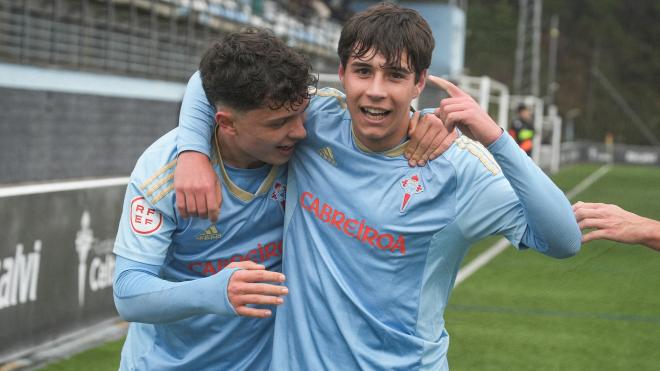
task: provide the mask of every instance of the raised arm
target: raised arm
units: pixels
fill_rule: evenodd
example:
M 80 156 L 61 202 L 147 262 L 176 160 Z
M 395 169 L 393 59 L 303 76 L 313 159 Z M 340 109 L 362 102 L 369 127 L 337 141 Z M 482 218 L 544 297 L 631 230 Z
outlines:
M 176 203 L 179 213 L 182 217 L 197 216 L 204 218 L 210 218 L 212 222 L 217 221 L 222 197 L 216 174 L 213 170 L 209 160 L 212 134 L 214 123 L 215 108 L 210 104 L 204 92 L 199 70 L 189 80 L 183 99 L 179 119 L 179 125 L 177 141 L 178 164 L 175 171 L 174 183 L 176 194 Z
M 511 185 L 522 206 L 528 228 L 522 237 L 522 244 L 535 249 L 547 255 L 558 258 L 573 256 L 580 248 L 581 235 L 569 202 L 563 193 L 514 142 L 470 96 L 448 81 L 430 75 L 428 80 L 450 93 L 448 98 L 443 100 L 435 113 L 445 124 L 450 132 L 457 126 L 463 132 L 487 147 L 501 168 L 503 174 Z

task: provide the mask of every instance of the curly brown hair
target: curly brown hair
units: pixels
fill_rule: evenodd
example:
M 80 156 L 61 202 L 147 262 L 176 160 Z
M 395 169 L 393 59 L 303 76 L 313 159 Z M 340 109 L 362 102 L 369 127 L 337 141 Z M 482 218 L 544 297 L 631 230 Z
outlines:
M 407 52 L 407 64 L 415 74 L 415 82 L 419 81 L 420 74 L 430 66 L 432 54 L 435 44 L 431 29 L 428 24 L 417 11 L 389 3 L 383 3 L 372 6 L 363 12 L 357 13 L 348 20 L 342 29 L 337 51 L 341 64 L 345 67 L 351 55 L 360 58 L 369 58 L 374 51 L 383 55 L 388 65 L 400 66 L 403 52 Z
M 312 69 L 310 62 L 302 55 L 274 36 L 270 31 L 256 28 L 249 28 L 244 30 L 227 34 L 208 49 L 203 56 L 199 67 L 205 93 L 209 101 L 217 107 L 225 107 L 245 112 L 246 111 L 267 106 L 271 109 L 276 110 L 281 108 L 294 109 L 310 97 L 310 86 L 317 86 L 317 77 L 311 73 Z

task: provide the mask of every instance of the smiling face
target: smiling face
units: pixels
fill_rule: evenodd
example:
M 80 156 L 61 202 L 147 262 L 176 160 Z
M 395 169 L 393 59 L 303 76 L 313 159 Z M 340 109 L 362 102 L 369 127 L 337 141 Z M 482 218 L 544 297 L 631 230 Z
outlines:
M 399 60 L 401 65 L 388 65 L 385 56 L 372 50 L 361 57 L 349 56 L 346 66 L 340 65 L 339 75 L 345 90 L 348 109 L 351 115 L 355 136 L 370 150 L 380 152 L 390 149 L 398 145 L 405 138 L 408 127 L 411 101 L 418 96 L 424 88 L 426 77 L 426 70 L 419 74 L 419 78 L 416 83 L 415 73 L 408 65 L 408 60 L 405 51 Z
M 254 28 L 227 34 L 206 51 L 200 63 L 200 77 L 206 97 L 216 108 L 215 120 L 218 125 L 217 133 L 223 160 L 234 167 L 245 168 L 259 167 L 265 163 L 279 165 L 288 161 L 292 154 L 295 143 L 307 136 L 303 126 L 304 112 L 311 97 L 310 86 L 315 86 L 317 79 L 311 72 L 311 65 L 308 60 L 269 31 Z
M 304 112 L 308 104 L 308 100 L 299 105 L 281 107 L 276 110 L 265 107 L 242 112 L 238 111 L 217 111 L 216 120 L 219 125 L 217 130 L 220 142 L 220 149 L 223 160 L 234 167 L 243 168 L 252 168 L 261 166 L 265 163 L 275 165 L 285 164 L 291 158 L 296 143 L 307 135 L 303 125 L 304 119 Z

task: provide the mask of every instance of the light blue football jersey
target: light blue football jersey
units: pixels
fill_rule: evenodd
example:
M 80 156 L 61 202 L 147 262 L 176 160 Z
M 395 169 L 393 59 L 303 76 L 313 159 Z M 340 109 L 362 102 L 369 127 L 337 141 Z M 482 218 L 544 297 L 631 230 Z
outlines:
M 217 273 L 234 261 L 252 260 L 272 271 L 281 271 L 282 231 L 285 196 L 286 168 L 269 166 L 258 169 L 232 169 L 221 165 L 217 148 L 213 147 L 213 167 L 222 181 L 223 201 L 218 222 L 214 224 L 205 219 L 195 218 L 181 219 L 177 213 L 173 188 L 173 175 L 176 164 L 176 129 L 161 138 L 146 150 L 137 162 L 128 187 L 114 251 L 119 256 L 142 263 L 161 266 L 160 278 L 176 282 L 199 279 Z M 227 298 L 223 298 L 230 312 L 227 316 L 213 314 L 199 315 L 168 323 L 131 323 L 122 354 L 121 369 L 178 370 L 264 370 L 269 368 L 272 346 L 273 318 L 259 319 L 236 316 Z
M 297 145 L 295 153 L 289 164 L 288 200 L 285 219 L 283 267 L 290 293 L 276 320 L 272 370 L 447 370 L 448 335 L 445 329 L 443 315 L 462 259 L 472 243 L 489 235 L 504 235 L 518 248 L 527 228 L 523 207 L 492 155 L 481 145 L 461 135 L 441 157 L 423 167 L 411 168 L 402 154 L 406 143 L 385 153 L 373 153 L 359 143 L 352 131 L 351 120 L 342 94 L 332 89 L 322 89 L 312 101 L 307 116 L 308 138 Z M 506 146 L 517 146 L 507 134 L 498 139 Z

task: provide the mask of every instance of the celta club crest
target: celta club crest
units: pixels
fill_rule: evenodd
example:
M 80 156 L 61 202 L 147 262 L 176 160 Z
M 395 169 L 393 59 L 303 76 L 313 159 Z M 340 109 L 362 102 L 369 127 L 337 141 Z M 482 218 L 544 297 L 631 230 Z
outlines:
M 270 198 L 274 201 L 279 202 L 283 210 L 284 210 L 286 201 L 286 186 L 279 182 L 275 182 L 273 186 L 273 190 L 270 195 Z
M 419 176 L 415 174 L 408 178 L 403 179 L 400 183 L 404 191 L 403 199 L 401 205 L 400 212 L 403 213 L 408 205 L 413 195 L 423 192 L 424 188 L 420 181 Z

